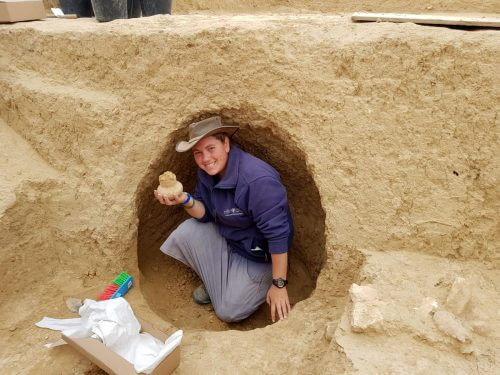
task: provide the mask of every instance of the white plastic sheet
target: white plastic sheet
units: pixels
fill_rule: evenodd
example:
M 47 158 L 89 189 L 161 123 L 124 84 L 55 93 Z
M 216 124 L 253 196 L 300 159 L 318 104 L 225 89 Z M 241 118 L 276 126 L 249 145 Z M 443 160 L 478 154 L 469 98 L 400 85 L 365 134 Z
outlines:
M 164 343 L 147 333 L 140 333 L 140 325 L 127 301 L 122 297 L 109 300 L 97 301 L 86 299 L 79 310 L 81 318 L 67 319 L 56 319 L 45 317 L 35 325 L 39 327 L 60 331 L 68 337 L 77 338 L 92 337 L 98 339 L 109 348 L 133 364 L 136 372 L 150 374 L 158 364 L 172 352 L 181 342 L 183 334 L 181 330 L 175 332 Z M 45 346 L 52 347 L 62 344 L 58 341 Z

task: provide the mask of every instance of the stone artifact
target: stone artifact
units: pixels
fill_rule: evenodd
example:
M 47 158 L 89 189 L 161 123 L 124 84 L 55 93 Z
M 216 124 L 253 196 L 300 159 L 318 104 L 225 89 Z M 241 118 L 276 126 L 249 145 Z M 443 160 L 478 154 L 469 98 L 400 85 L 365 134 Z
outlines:
M 471 342 L 471 335 L 469 329 L 463 326 L 459 319 L 457 319 L 455 315 L 447 311 L 442 310 L 436 312 L 433 316 L 434 321 L 438 329 L 444 333 L 450 336 L 463 343 Z
M 83 304 L 81 299 L 70 297 L 65 300 L 67 306 L 69 310 L 73 312 L 78 313 L 79 309 Z
M 160 184 L 157 189 L 158 193 L 165 196 L 179 195 L 183 190 L 183 185 L 176 180 L 176 175 L 170 171 L 166 171 L 166 172 L 159 176 L 159 182 Z

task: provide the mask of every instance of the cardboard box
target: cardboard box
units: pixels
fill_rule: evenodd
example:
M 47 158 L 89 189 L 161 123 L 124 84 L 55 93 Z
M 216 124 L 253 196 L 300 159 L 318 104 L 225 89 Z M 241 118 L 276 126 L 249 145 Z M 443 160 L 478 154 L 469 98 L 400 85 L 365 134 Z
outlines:
M 0 23 L 13 22 L 42 19 L 46 17 L 45 9 L 42 0 L 0 0 Z
M 85 338 L 75 339 L 62 335 L 62 338 L 72 347 L 102 369 L 111 375 L 137 375 L 132 364 L 108 348 L 97 339 L 89 338 Z M 180 362 L 180 345 L 175 350 L 166 357 L 153 371 L 151 375 L 167 375 L 172 373 L 178 366 Z M 141 326 L 141 332 L 147 332 L 164 342 L 168 337 L 166 334 L 158 330 L 150 323 L 139 319 Z

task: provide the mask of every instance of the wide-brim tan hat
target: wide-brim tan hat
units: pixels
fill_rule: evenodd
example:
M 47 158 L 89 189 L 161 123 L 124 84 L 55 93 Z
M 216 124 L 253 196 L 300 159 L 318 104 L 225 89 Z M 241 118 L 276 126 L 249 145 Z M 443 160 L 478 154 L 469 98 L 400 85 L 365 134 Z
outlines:
M 181 141 L 177 144 L 175 148 L 177 152 L 184 152 L 189 150 L 196 145 L 199 141 L 205 137 L 219 133 L 226 133 L 230 137 L 234 135 L 234 133 L 240 128 L 237 126 L 223 126 L 220 116 L 215 116 L 203 120 L 198 122 L 193 123 L 189 125 L 189 141 Z

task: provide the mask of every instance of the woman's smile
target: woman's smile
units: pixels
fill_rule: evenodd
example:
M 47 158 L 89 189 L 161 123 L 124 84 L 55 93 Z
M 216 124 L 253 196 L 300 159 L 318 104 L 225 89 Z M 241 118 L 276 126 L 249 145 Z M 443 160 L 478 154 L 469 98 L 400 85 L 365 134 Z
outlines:
M 193 149 L 193 153 L 195 161 L 199 168 L 200 168 L 208 174 L 212 176 L 217 175 L 222 178 L 226 170 L 228 159 L 228 155 L 230 148 L 228 138 L 223 142 L 213 136 L 209 136 L 198 142 L 198 144 Z

